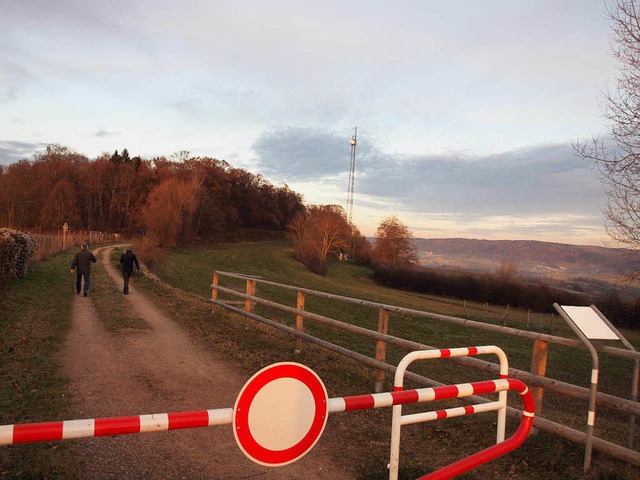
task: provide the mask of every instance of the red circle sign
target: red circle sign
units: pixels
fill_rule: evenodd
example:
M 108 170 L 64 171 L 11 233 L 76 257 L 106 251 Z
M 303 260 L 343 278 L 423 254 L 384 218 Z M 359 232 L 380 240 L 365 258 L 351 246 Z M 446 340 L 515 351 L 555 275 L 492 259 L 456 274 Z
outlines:
M 325 386 L 315 372 L 301 364 L 285 362 L 271 365 L 257 372 L 243 387 L 236 401 L 233 411 L 233 425 L 234 435 L 240 448 L 247 457 L 257 463 L 268 466 L 281 466 L 294 462 L 306 454 L 317 442 L 325 427 L 328 414 L 328 397 Z

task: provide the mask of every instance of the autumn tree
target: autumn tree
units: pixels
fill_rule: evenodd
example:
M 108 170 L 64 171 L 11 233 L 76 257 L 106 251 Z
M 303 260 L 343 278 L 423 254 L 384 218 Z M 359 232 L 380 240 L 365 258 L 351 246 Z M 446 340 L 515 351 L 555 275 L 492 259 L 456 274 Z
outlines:
M 289 230 L 292 234 L 296 257 L 314 272 L 323 275 L 327 272 L 327 257 L 331 254 L 337 254 L 345 251 L 350 247 L 351 233 L 351 228 L 346 218 L 343 208 L 336 205 L 328 205 L 318 206 L 314 205 L 306 208 L 306 210 L 298 213 L 289 225 Z
M 357 263 L 366 264 L 370 264 L 372 259 L 372 253 L 373 247 L 367 238 L 362 234 L 358 228 L 352 225 L 351 228 L 351 241 L 350 260 L 351 260 Z
M 79 204 L 77 200 L 77 185 L 72 184 L 68 179 L 61 179 L 53 185 L 46 198 L 41 213 L 40 226 L 46 229 L 53 230 L 60 227 L 65 223 L 72 225 L 76 225 L 80 224 L 80 217 Z
M 30 177 L 28 182 L 18 186 L 27 192 L 27 199 L 31 205 L 29 219 L 24 227 L 31 227 L 60 228 L 65 221 L 73 228 L 78 228 L 82 226 L 82 220 L 79 214 L 78 183 L 76 171 L 89 160 L 86 157 L 64 146 L 53 144 L 47 146 L 45 150 L 37 154 L 30 168 Z
M 607 14 L 612 30 L 612 52 L 619 65 L 619 72 L 614 88 L 604 93 L 601 108 L 610 131 L 610 135 L 613 146 L 608 144 L 601 138 L 595 138 L 590 142 L 575 144 L 574 148 L 579 156 L 595 162 L 599 170 L 606 194 L 606 203 L 603 209 L 606 219 L 606 229 L 612 239 L 635 248 L 640 248 L 640 27 L 639 6 L 635 0 L 615 0 L 607 6 Z M 640 271 L 636 277 L 640 280 Z
M 198 193 L 193 184 L 174 177 L 166 180 L 157 186 L 149 195 L 147 202 L 142 209 L 143 220 L 146 229 L 145 233 L 157 246 L 174 246 L 186 243 L 191 239 L 193 215 L 197 209 Z
M 246 229 L 258 229 L 282 232 L 297 213 L 304 209 L 301 196 L 285 186 L 274 186 L 260 176 L 241 169 L 232 168 L 226 161 L 207 158 L 186 158 L 188 152 L 184 152 L 178 163 L 161 156 L 148 161 L 136 156 L 131 158 L 127 150 L 104 153 L 91 161 L 84 156 L 60 145 L 49 145 L 45 150 L 36 154 L 33 160 L 23 160 L 0 169 L 0 225 L 26 230 L 36 228 L 55 229 L 67 222 L 72 229 L 95 230 L 119 233 L 130 236 L 141 234 L 144 230 L 165 232 L 170 242 L 189 243 L 196 235 L 206 238 L 224 240 L 236 238 Z M 162 222 L 173 213 L 172 209 L 155 208 L 152 204 L 161 205 L 171 199 L 182 204 L 179 233 L 171 232 L 167 225 L 178 225 L 170 222 L 161 229 Z M 179 188 L 172 194 L 166 186 L 156 190 L 162 183 L 169 182 Z M 150 209 L 159 214 L 157 222 L 153 222 L 149 214 Z M 189 210 L 193 204 L 197 205 L 195 212 Z M 153 191 L 153 202 L 147 201 Z
M 373 250 L 373 260 L 377 263 L 396 266 L 401 265 L 410 265 L 418 263 L 418 258 L 417 249 L 413 242 L 413 236 L 409 228 L 396 217 L 392 216 L 382 221 L 377 230 L 375 244 Z

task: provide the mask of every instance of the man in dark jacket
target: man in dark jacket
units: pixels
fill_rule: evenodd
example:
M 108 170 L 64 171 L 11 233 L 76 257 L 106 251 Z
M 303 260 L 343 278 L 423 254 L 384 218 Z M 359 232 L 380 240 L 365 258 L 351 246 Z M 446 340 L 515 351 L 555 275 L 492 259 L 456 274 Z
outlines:
M 72 261 L 71 268 L 71 273 L 76 272 L 76 294 L 80 294 L 82 283 L 82 279 L 84 276 L 84 297 L 87 297 L 90 284 L 90 275 L 91 263 L 96 263 L 96 258 L 93 253 L 88 250 L 88 246 L 86 242 L 81 243 L 81 250 L 76 253 Z
M 123 292 L 127 296 L 129 292 L 129 279 L 133 271 L 134 263 L 138 271 L 140 269 L 138 261 L 136 255 L 133 253 L 131 248 L 127 248 L 126 252 L 121 255 L 120 262 L 122 266 L 124 283 Z

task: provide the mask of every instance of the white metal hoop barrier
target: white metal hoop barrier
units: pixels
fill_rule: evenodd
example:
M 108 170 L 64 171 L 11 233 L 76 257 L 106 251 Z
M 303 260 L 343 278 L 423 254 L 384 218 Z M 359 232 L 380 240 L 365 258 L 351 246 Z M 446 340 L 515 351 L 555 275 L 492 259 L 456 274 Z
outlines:
M 343 412 L 393 406 L 390 465 L 390 480 L 397 480 L 399 457 L 400 429 L 402 425 L 498 410 L 497 444 L 420 479 L 447 479 L 479 466 L 517 448 L 526 438 L 533 424 L 534 414 L 534 400 L 527 386 L 519 380 L 507 378 L 508 365 L 504 352 L 496 346 L 475 347 L 412 352 L 403 358 L 396 372 L 393 392 L 328 399 L 326 388 L 318 376 L 306 366 L 290 362 L 276 363 L 261 370 L 250 378 L 240 392 L 233 408 L 214 409 L 197 411 L 9 425 L 0 426 L 0 445 L 7 445 L 113 435 L 154 432 L 219 425 L 232 424 L 235 438 L 241 451 L 254 462 L 268 466 L 282 466 L 296 461 L 311 450 L 324 430 L 329 413 Z M 403 391 L 403 377 L 408 365 L 415 360 L 484 354 L 489 353 L 499 355 L 502 379 Z M 402 416 L 401 409 L 403 404 L 419 403 L 498 392 L 499 401 Z M 522 396 L 524 409 L 520 426 L 511 438 L 504 440 L 507 390 L 514 390 Z

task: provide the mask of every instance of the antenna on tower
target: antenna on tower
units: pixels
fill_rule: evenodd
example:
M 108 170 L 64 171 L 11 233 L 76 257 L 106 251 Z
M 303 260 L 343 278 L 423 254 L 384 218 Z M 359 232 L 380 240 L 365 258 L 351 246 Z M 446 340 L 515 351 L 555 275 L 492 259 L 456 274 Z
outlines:
M 347 219 L 350 225 L 352 224 L 353 203 L 354 199 L 354 192 L 355 170 L 356 151 L 357 141 L 357 131 L 358 127 L 356 126 L 354 129 L 354 134 L 350 141 L 351 148 L 350 159 L 349 184 L 348 182 L 347 209 Z

